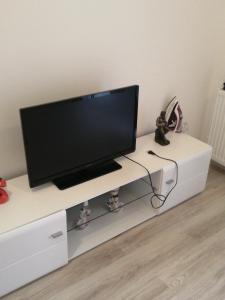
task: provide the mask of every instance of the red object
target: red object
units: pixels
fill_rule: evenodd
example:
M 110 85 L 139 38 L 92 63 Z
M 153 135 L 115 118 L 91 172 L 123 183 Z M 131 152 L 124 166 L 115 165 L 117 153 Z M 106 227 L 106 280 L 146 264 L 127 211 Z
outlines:
M 0 178 L 0 187 L 6 187 L 6 181 L 2 178 Z
M 8 195 L 6 191 L 0 188 L 0 204 L 2 204 L 8 201 Z
M 7 192 L 2 188 L 5 187 L 6 187 L 6 181 L 4 179 L 0 178 L 0 204 L 2 204 L 8 201 L 8 196 Z

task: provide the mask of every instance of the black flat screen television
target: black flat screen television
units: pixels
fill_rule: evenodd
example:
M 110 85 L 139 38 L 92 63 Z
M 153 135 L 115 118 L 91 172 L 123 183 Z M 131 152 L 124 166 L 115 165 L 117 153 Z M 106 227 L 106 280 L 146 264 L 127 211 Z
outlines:
M 25 150 L 29 182 L 30 187 L 32 188 L 45 183 L 49 181 L 53 181 L 59 189 L 64 189 L 74 185 L 121 168 L 121 166 L 112 159 L 133 152 L 136 146 L 136 136 L 138 97 L 139 86 L 136 85 L 117 89 L 49 103 L 20 109 L 20 113 Z

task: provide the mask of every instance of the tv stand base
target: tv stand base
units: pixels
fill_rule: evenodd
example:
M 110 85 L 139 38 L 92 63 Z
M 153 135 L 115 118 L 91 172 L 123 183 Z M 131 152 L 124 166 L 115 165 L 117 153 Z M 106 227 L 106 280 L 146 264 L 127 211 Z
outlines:
M 146 170 L 122 156 L 118 161 L 122 166 L 121 170 L 113 172 L 62 192 L 50 184 L 33 190 L 29 189 L 27 174 L 7 181 L 10 194 L 9 204 L 4 204 L 0 210 L 0 249 L 1 254 L 0 265 L 0 297 L 66 264 L 72 259 L 149 219 L 154 217 L 190 198 L 204 190 L 212 151 L 211 147 L 185 134 L 168 134 L 171 144 L 164 148 L 154 142 L 154 134 L 144 136 L 137 139 L 137 150 L 128 157 L 145 166 L 151 174 L 153 187 L 158 194 L 167 195 L 176 180 L 176 170 L 173 164 L 148 154 L 149 149 L 162 156 L 176 160 L 179 167 L 179 174 L 177 186 L 169 196 L 164 205 L 158 209 L 152 209 L 150 202 L 152 192 Z M 84 230 L 79 230 L 75 225 L 79 219 L 82 226 L 88 224 Z M 113 213 L 118 205 L 120 209 L 118 213 Z M 120 208 L 119 202 L 125 204 Z M 157 201 L 156 206 L 160 205 Z M 118 187 L 120 187 L 118 196 Z
M 60 190 L 63 190 L 73 186 L 101 176 L 115 171 L 121 169 L 122 167 L 121 165 L 114 161 L 108 161 L 101 164 L 95 165 L 79 171 L 65 176 L 54 179 L 53 182 Z

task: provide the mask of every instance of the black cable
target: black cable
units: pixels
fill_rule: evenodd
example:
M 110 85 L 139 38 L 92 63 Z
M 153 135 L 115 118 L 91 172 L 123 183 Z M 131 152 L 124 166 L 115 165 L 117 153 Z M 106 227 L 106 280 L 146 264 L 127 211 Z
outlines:
M 150 201 L 151 204 L 154 209 L 157 209 L 162 207 L 165 203 L 167 199 L 176 186 L 178 181 L 178 165 L 176 161 L 168 158 L 162 157 L 150 150 L 149 152 L 148 150 L 148 154 L 157 156 L 159 158 L 165 160 L 170 161 L 174 163 L 176 167 L 176 180 L 174 185 L 167 194 L 168 195 L 164 195 L 156 193 L 155 194 L 154 187 L 152 181 L 151 175 L 149 171 L 145 166 L 138 162 L 124 155 L 124 157 L 137 164 L 144 168 L 147 172 L 152 190 L 153 195 L 151 196 Z M 156 198 L 161 202 L 163 202 L 158 206 L 156 207 L 153 203 L 153 199 Z

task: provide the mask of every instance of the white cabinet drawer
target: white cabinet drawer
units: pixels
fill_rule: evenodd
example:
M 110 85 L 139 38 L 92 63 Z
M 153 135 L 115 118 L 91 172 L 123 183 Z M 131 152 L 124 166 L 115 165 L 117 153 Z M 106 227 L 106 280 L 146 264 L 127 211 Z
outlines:
M 179 174 L 178 183 L 182 183 L 187 180 L 189 180 L 194 177 L 202 173 L 208 173 L 208 170 L 211 157 L 211 149 L 209 149 L 209 150 L 202 153 L 193 157 L 187 159 L 179 162 Z
M 178 162 L 178 181 L 176 187 L 173 189 L 165 203 L 158 211 L 160 213 L 172 207 L 177 205 L 187 199 L 201 192 L 205 187 L 208 171 L 211 155 L 211 149 L 209 149 L 197 155 L 184 160 Z M 171 164 L 162 170 L 161 185 L 161 189 L 160 193 L 165 196 L 167 195 L 174 186 L 176 182 L 177 173 L 175 164 L 171 163 Z
M 1 280 L 0 285 L 0 297 L 40 277 L 64 265 L 68 262 L 67 257 L 67 250 L 65 258 L 65 248 L 63 243 L 60 243 L 43 251 L 35 254 L 17 262 L 5 268 L 0 270 L 0 276 Z
M 205 172 L 195 176 L 176 186 L 174 190 L 172 192 L 167 199 L 165 203 L 158 211 L 159 214 L 171 208 L 201 192 L 204 190 L 207 178 L 207 173 Z
M 187 160 L 179 161 L 178 166 L 178 181 L 177 185 L 178 185 L 182 184 L 203 173 L 207 174 L 208 172 L 209 165 L 211 156 L 211 151 L 209 148 L 209 150 L 188 159 Z M 164 169 L 163 170 L 162 176 L 161 191 L 162 195 L 166 195 L 174 185 L 176 181 L 177 171 L 176 173 L 176 168 L 175 164 L 171 163 L 172 164 Z
M 39 220 L 18 228 L 14 230 L 1 235 L 0 238 L 0 269 L 28 256 L 32 255 L 37 252 L 42 251 L 47 248 L 66 239 L 66 219 L 65 212 L 61 210 L 61 212 L 51 215 L 45 218 Z M 59 232 L 59 236 L 53 239 L 52 234 Z
M 68 262 L 67 238 L 66 223 L 66 214 L 64 210 L 59 212 L 6 233 L 0 236 L 0 296 L 5 294 L 61 266 Z

